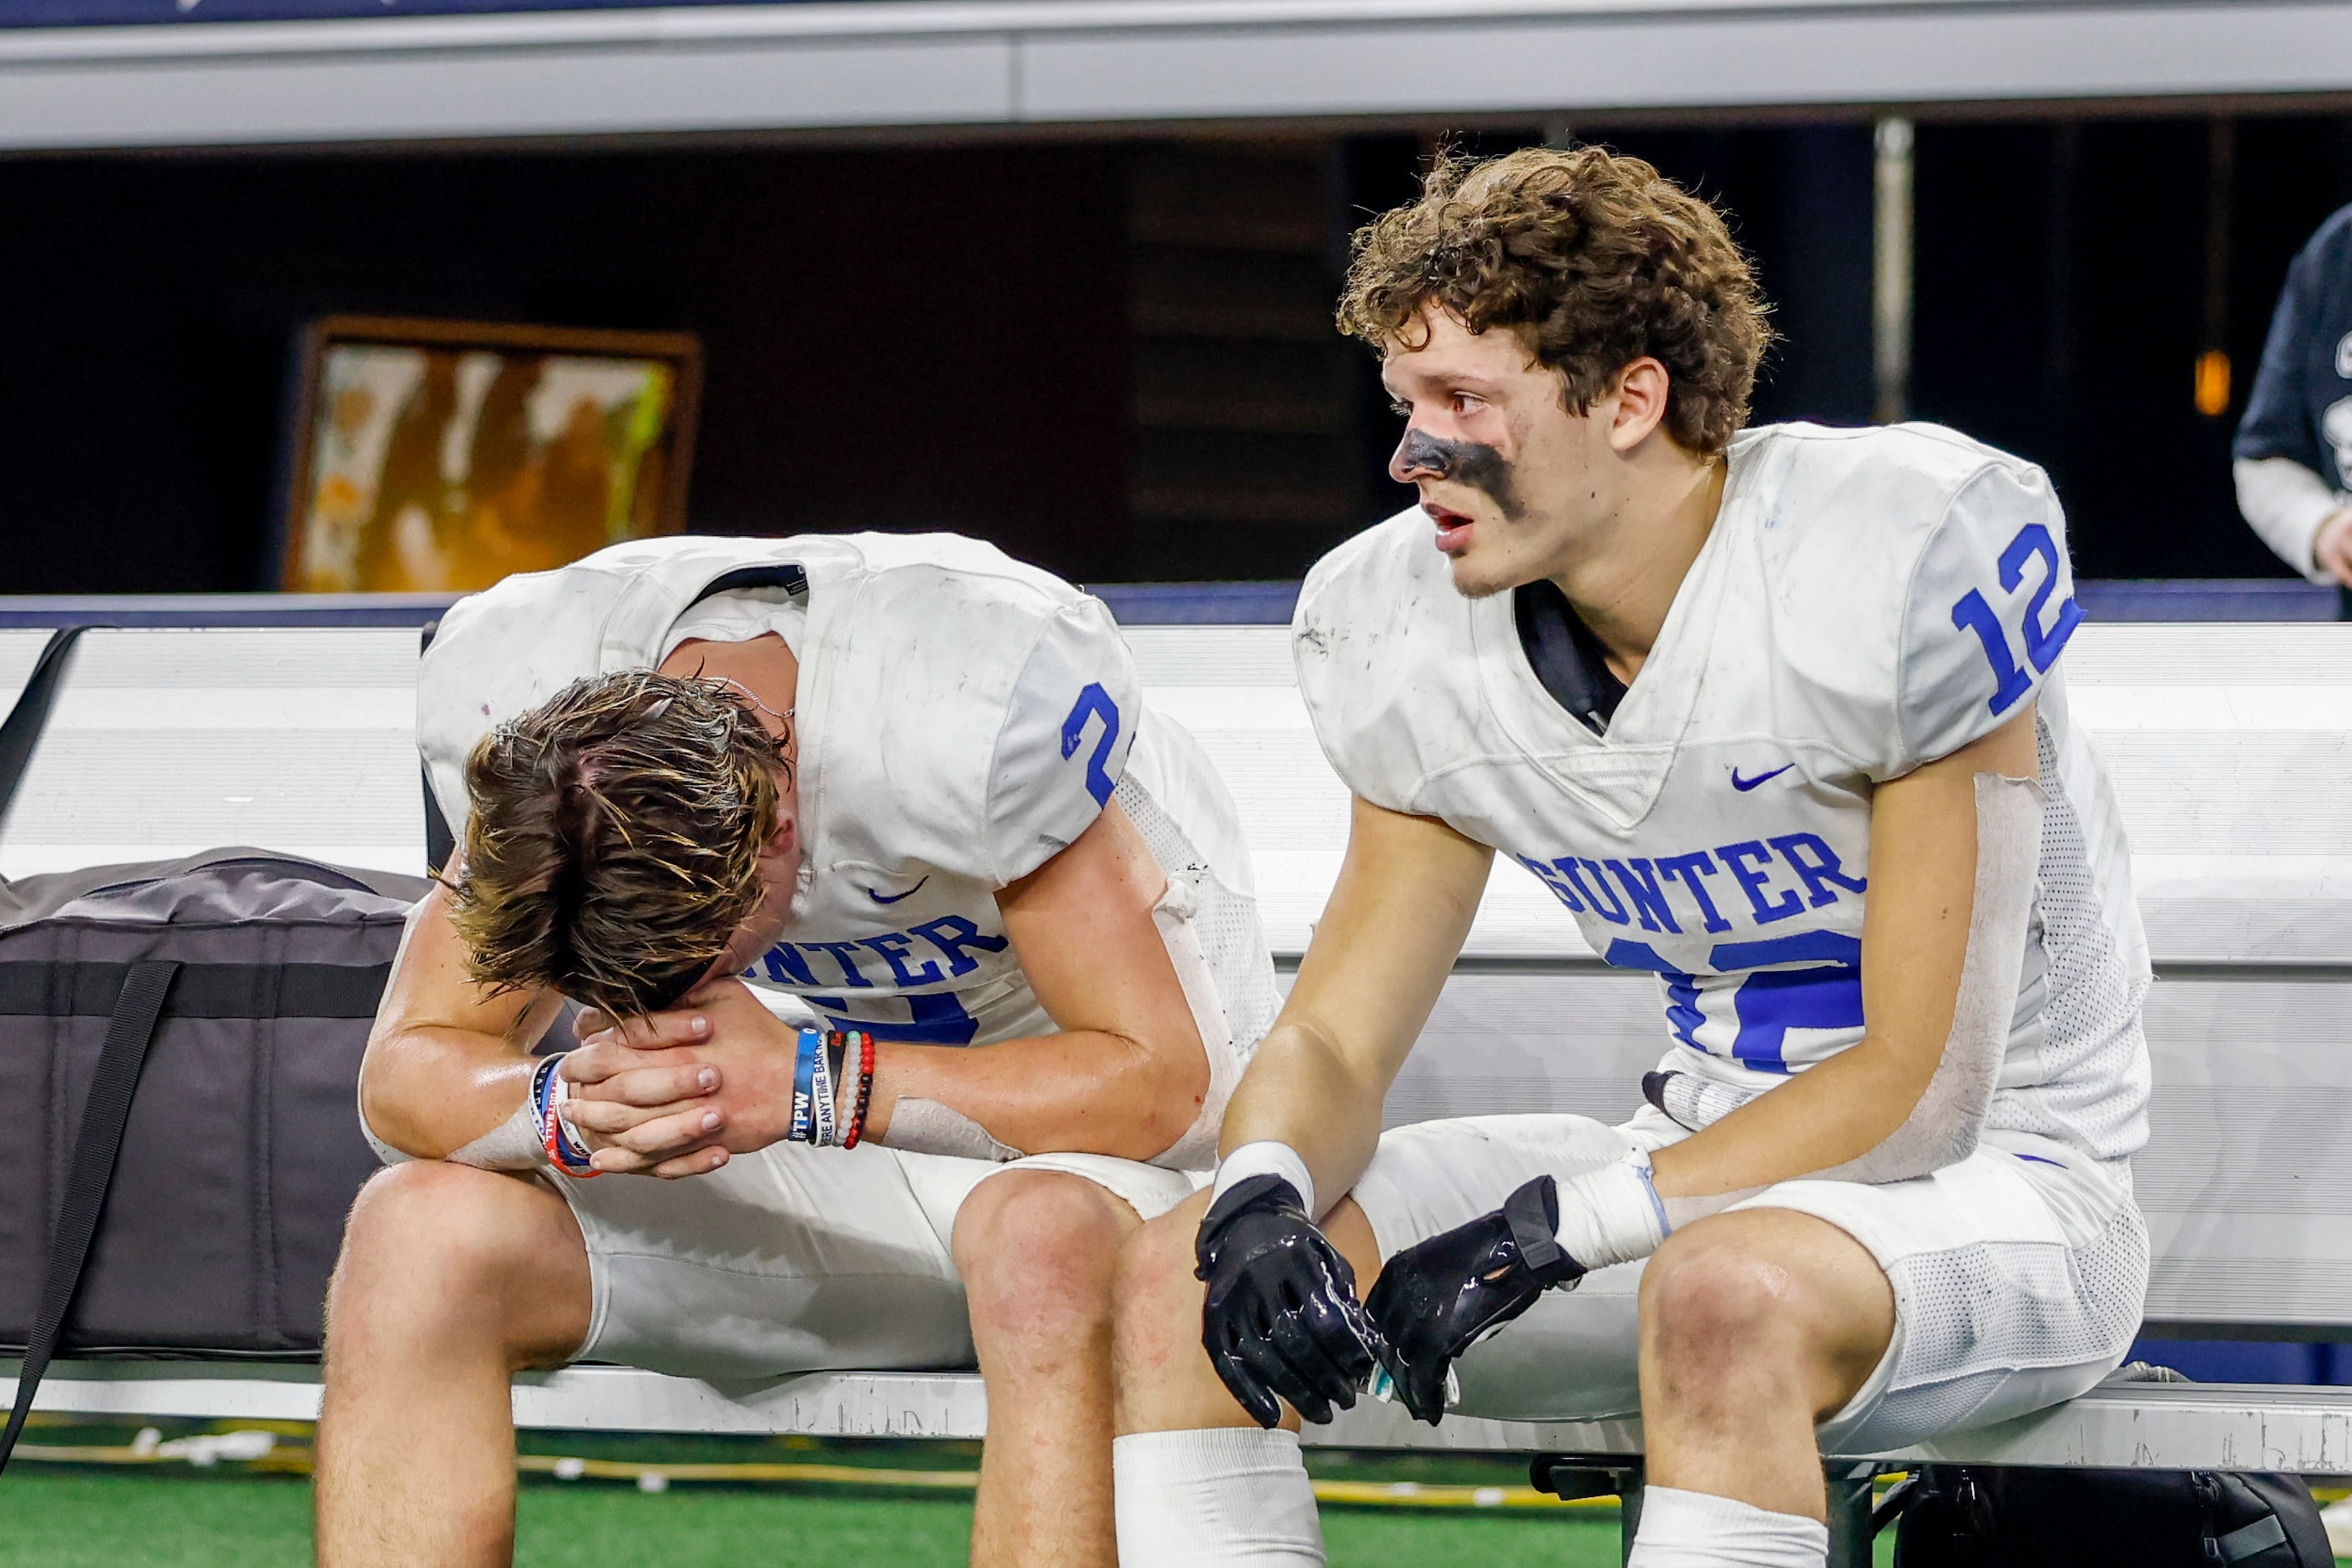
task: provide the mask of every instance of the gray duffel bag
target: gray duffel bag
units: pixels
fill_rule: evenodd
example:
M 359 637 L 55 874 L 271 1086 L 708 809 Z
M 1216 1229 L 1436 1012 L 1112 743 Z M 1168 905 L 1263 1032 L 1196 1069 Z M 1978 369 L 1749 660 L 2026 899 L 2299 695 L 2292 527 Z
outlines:
M 166 862 L 91 868 L 0 882 L 0 1104 L 9 1110 L 0 1141 L 0 1352 L 24 1352 L 14 1411 L 0 1442 L 3 1466 L 53 1352 L 289 1357 L 315 1356 L 321 1342 L 324 1290 L 353 1196 L 378 1164 L 360 1129 L 354 1096 L 359 1065 L 409 908 L 430 886 L 421 878 L 341 868 L 255 848 L 224 848 Z M 0 731 L 0 809 L 29 752 L 50 692 L 29 689 Z
M 0 887 L 0 1104 L 16 1108 L 0 1158 L 0 1344 L 26 1350 L 16 1416 L 54 1351 L 295 1357 L 316 1354 L 321 1341 L 323 1295 L 351 1203 L 378 1163 L 361 1132 L 354 1097 L 359 1065 L 409 906 L 426 887 L 421 879 L 345 870 L 250 849 L 224 849 L 173 862 L 30 878 Z M 1 1465 L 21 1420 L 13 1418 L 0 1449 Z

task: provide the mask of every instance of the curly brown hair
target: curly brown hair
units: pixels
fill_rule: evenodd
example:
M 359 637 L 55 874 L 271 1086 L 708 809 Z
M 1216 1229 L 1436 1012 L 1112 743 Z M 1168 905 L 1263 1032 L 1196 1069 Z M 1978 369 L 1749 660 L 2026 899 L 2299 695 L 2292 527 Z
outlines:
M 497 727 L 472 750 L 465 773 L 471 805 L 454 915 L 473 978 L 501 992 L 545 986 L 616 1016 L 639 1016 L 672 1005 L 692 988 L 765 893 L 757 861 L 777 819 L 783 757 L 749 704 L 722 685 L 639 669 L 578 680 L 539 707 Z
M 1671 376 L 1665 427 L 1675 442 L 1695 454 L 1718 454 L 1745 422 L 1759 361 L 1772 336 L 1751 267 L 1715 207 L 1669 181 L 1643 161 L 1588 146 L 1568 151 L 1532 147 L 1486 161 L 1444 154 L 1429 172 L 1420 200 L 1385 214 L 1356 232 L 1337 321 L 1342 331 L 1379 346 L 1418 346 L 1412 335 L 1424 306 L 1435 304 L 1475 332 L 1504 327 L 1522 335 L 1536 361 L 1560 375 L 1567 407 L 1581 415 L 1637 357 L 1655 357 Z

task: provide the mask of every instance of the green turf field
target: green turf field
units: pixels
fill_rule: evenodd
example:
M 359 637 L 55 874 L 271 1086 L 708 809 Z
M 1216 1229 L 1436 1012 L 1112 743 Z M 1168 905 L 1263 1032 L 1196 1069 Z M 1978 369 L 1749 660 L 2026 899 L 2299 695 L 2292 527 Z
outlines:
M 979 1445 L 530 1433 L 522 1445 L 542 1468 L 557 1455 L 624 1472 L 621 1479 L 525 1477 L 519 1497 L 519 1568 L 735 1568 L 804 1561 L 814 1542 L 826 1558 L 887 1568 L 962 1568 L 969 1540 L 971 1497 L 960 1489 L 920 1491 L 873 1484 L 879 1470 L 969 1473 L 977 1468 Z M 254 1468 L 227 1462 L 202 1470 L 179 1462 L 122 1466 L 20 1459 L 0 1481 L 0 1568 L 303 1568 L 310 1563 L 308 1426 L 279 1425 L 281 1448 Z M 1617 1568 L 1619 1527 L 1613 1505 L 1546 1510 L 1327 1506 L 1322 1517 L 1333 1568 L 1476 1563 L 1480 1568 Z M 1319 1481 L 1489 1488 L 1523 1486 L 1524 1461 L 1501 1456 L 1313 1451 L 1309 1462 Z M 646 1465 L 843 1466 L 855 1484 L 678 1480 L 652 1493 L 626 1479 Z M 137 1428 L 118 1422 L 37 1416 L 27 1441 L 39 1451 L 82 1444 L 121 1454 Z M 165 1437 L 223 1429 L 181 1421 L 161 1424 Z M 1891 1564 L 1892 1540 L 1881 1540 L 1877 1563 Z
M 830 1561 L 887 1563 L 889 1568 L 962 1568 L 971 1510 L 966 1500 L 811 1496 L 781 1489 L 677 1487 L 655 1496 L 621 1485 L 582 1482 L 527 1485 L 520 1501 L 519 1568 L 565 1568 L 591 1559 L 601 1568 L 746 1568 L 802 1560 L 814 1542 Z M 159 1468 L 124 1474 L 27 1464 L 0 1479 L 0 1568 L 301 1568 L 310 1563 L 309 1486 L 301 1478 L 206 1475 Z M 1475 1561 L 1488 1568 L 1613 1568 L 1618 1560 L 1615 1518 L 1507 1518 L 1332 1509 L 1325 1519 L 1334 1568 Z

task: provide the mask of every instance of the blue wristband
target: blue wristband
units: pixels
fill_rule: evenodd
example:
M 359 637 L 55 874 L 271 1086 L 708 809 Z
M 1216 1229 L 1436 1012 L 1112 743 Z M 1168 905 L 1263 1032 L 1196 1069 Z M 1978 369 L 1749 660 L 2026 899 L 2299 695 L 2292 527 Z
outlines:
M 822 1051 L 822 1033 L 816 1029 L 804 1027 L 799 1031 L 796 1044 L 792 1114 L 788 1139 L 792 1142 L 809 1143 L 815 1142 L 815 1121 L 814 1096 L 817 1056 Z
M 563 1052 L 543 1058 L 532 1076 L 531 1093 L 534 1121 L 541 1148 L 548 1150 L 552 1163 L 564 1173 L 579 1176 L 599 1174 L 593 1165 L 590 1152 L 572 1138 L 569 1129 L 554 1112 L 553 1098 L 554 1079 Z

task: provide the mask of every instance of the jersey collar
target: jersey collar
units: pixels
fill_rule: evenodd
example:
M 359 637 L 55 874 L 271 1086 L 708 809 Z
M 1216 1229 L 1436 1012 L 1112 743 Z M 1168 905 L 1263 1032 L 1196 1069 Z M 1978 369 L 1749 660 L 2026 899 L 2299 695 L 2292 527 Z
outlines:
M 1518 639 L 1510 594 L 1496 594 L 1469 605 L 1472 640 L 1484 699 L 1496 722 L 1533 766 L 1624 830 L 1639 825 L 1654 805 L 1696 705 L 1727 583 L 1731 536 L 1745 525 L 1746 442 L 1734 442 L 1717 521 L 1674 596 L 1655 645 L 1616 710 L 1605 735 L 1597 735 L 1560 707 L 1534 673 Z

